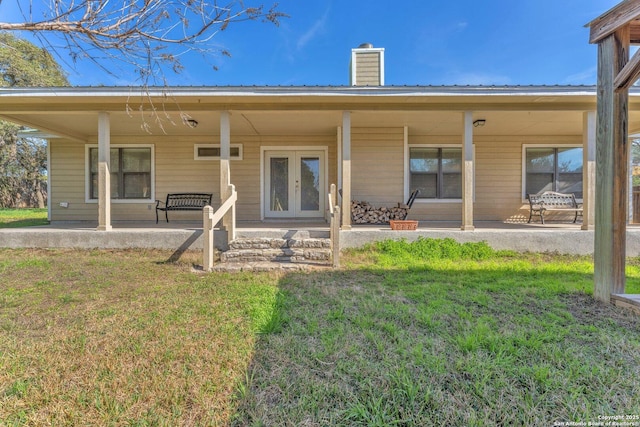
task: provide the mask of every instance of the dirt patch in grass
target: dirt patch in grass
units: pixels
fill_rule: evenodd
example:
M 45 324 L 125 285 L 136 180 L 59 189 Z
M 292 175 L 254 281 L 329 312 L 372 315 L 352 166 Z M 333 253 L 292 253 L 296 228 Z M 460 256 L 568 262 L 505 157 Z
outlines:
M 603 322 L 607 324 L 612 324 L 622 329 L 640 330 L 640 316 L 628 310 L 623 309 L 596 300 L 590 295 L 579 293 L 574 293 L 560 297 L 566 306 L 568 311 L 577 321 L 587 324 L 596 324 L 599 322 Z

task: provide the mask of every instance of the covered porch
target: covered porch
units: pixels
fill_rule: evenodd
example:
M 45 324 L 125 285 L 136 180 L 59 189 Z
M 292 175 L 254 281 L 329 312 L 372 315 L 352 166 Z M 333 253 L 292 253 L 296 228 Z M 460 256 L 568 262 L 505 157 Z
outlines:
M 49 138 L 50 219 L 54 222 L 80 220 L 97 222 L 96 230 L 109 231 L 116 222 L 145 220 L 153 215 L 153 204 L 168 193 L 189 191 L 213 193 L 214 208 L 229 200 L 229 185 L 235 185 L 237 193 L 236 211 L 239 222 L 280 219 L 328 219 L 325 193 L 332 182 L 342 191 L 342 229 L 351 228 L 350 200 L 362 200 L 382 207 L 405 201 L 414 187 L 425 188 L 412 208 L 411 219 L 426 221 L 455 221 L 461 230 L 472 231 L 480 221 L 519 221 L 528 217 L 527 194 L 531 177 L 549 175 L 549 183 L 559 180 L 562 150 L 580 148 L 582 161 L 570 171 L 571 180 L 580 180 L 584 213 L 583 229 L 593 229 L 593 188 L 595 164 L 595 87 L 379 87 L 373 88 L 321 87 L 317 88 L 169 88 L 161 93 L 171 92 L 175 101 L 164 99 L 153 91 L 134 103 L 121 88 L 74 88 L 52 91 L 45 89 L 17 90 L 1 94 L 0 115 L 40 130 L 40 135 Z M 138 175 L 147 185 L 132 196 L 121 190 L 111 153 L 126 149 L 150 152 L 149 166 Z M 317 202 L 311 211 L 299 205 L 301 179 L 296 170 L 276 167 L 305 160 L 313 171 Z M 544 170 L 527 171 L 536 151 L 547 153 L 556 162 Z M 630 98 L 630 129 L 640 129 L 640 110 L 636 96 Z M 286 188 L 280 192 L 290 200 L 274 199 L 274 179 L 287 171 Z M 149 108 L 152 103 L 162 103 L 166 121 L 161 125 Z M 452 171 L 443 165 L 451 159 L 455 164 Z M 430 170 L 428 163 L 441 162 Z

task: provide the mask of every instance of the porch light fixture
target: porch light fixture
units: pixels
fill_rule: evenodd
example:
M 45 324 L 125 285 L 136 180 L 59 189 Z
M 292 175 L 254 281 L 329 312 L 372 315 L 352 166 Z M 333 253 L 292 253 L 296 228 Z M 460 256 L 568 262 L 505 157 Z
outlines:
M 188 119 L 185 121 L 187 125 L 191 128 L 196 128 L 198 125 L 199 124 L 197 120 L 193 119 Z
M 483 127 L 485 125 L 486 121 L 485 119 L 478 119 L 474 121 L 473 124 L 474 127 Z

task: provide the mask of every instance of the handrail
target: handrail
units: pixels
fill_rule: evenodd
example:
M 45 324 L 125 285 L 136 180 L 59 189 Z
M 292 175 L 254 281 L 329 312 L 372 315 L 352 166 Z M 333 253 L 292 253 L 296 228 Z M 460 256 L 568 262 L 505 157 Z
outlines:
M 341 222 L 340 207 L 336 201 L 336 185 L 331 183 L 330 192 L 328 195 L 329 203 L 330 225 L 330 235 L 332 259 L 332 264 L 334 268 L 338 268 L 340 265 L 339 253 L 340 255 L 340 220 Z
M 230 195 L 221 205 L 219 209 L 215 211 L 210 205 L 203 208 L 203 232 L 204 236 L 203 249 L 203 269 L 208 272 L 213 268 L 214 242 L 214 227 L 231 211 L 231 219 L 229 228 L 227 230 L 229 243 L 235 238 L 235 207 L 237 200 L 237 193 L 234 185 L 229 185 Z

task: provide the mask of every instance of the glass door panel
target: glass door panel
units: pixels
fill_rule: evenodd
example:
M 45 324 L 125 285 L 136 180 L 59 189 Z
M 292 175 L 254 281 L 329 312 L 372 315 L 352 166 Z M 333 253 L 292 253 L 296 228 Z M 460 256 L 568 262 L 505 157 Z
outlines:
M 271 158 L 270 161 L 271 178 L 270 195 L 270 210 L 280 212 L 289 210 L 289 176 L 288 169 L 289 159 L 285 157 L 286 158 Z
M 320 217 L 324 216 L 325 179 L 324 174 L 324 151 L 313 151 L 299 150 L 290 152 L 284 151 L 265 151 L 265 217 L 279 218 Z
M 300 188 L 300 211 L 311 211 L 318 212 L 320 204 L 320 157 L 308 157 L 304 156 L 299 158 L 300 175 L 299 173 L 300 181 L 299 180 Z
M 275 217 L 288 217 L 293 216 L 292 202 L 294 198 L 294 186 L 292 182 L 294 174 L 292 167 L 294 164 L 286 153 L 267 153 L 266 158 L 266 174 L 265 179 L 266 201 L 265 212 L 266 216 Z

